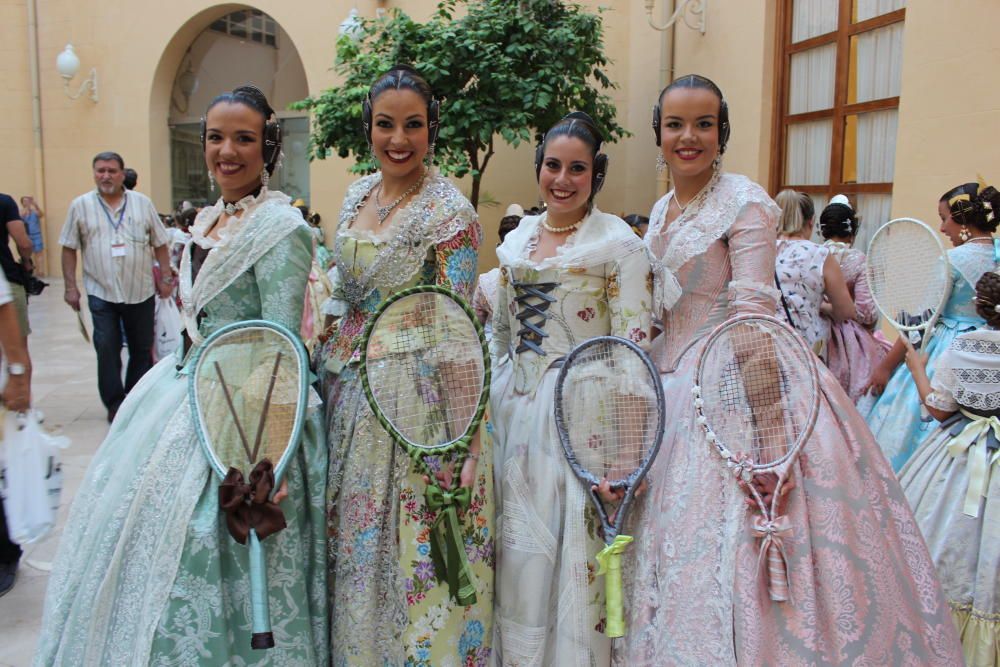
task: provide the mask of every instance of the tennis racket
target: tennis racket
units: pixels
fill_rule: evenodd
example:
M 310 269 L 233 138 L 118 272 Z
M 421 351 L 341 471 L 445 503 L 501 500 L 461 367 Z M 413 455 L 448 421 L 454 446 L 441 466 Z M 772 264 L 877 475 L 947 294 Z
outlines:
M 448 288 L 426 285 L 402 290 L 384 301 L 369 321 L 361 343 L 361 382 L 370 407 L 383 428 L 413 459 L 418 469 L 430 479 L 424 495 L 429 509 L 438 512 L 430 533 L 431 558 L 438 581 L 448 583 L 450 595 L 462 606 L 476 602 L 475 577 L 469 565 L 457 511 L 469 507 L 472 489 L 459 487 L 442 489 L 434 474 L 449 464 L 460 470 L 482 418 L 488 398 L 490 367 L 488 347 L 481 327 L 470 307 Z
M 787 560 L 783 540 L 793 533 L 788 517 L 777 514 L 782 487 L 802 446 L 813 430 L 819 407 L 818 375 L 814 354 L 789 326 L 771 317 L 759 316 L 739 316 L 723 323 L 710 334 L 697 362 L 695 387 L 691 390 L 698 421 L 709 444 L 748 490 L 762 513 L 753 520 L 753 534 L 761 540 L 757 571 L 766 558 L 769 596 L 772 600 L 782 602 L 790 599 Z M 770 504 L 765 502 L 754 481 L 764 473 L 773 473 L 777 477 Z
M 237 542 L 248 545 L 252 626 L 251 646 L 255 649 L 268 649 L 275 645 L 270 623 L 267 594 L 267 575 L 261 540 L 285 527 L 283 512 L 271 497 L 299 443 L 306 410 L 309 372 L 306 352 L 298 338 L 285 328 L 272 322 L 250 320 L 230 324 L 214 332 L 195 353 L 190 376 L 189 399 L 199 441 L 213 469 L 222 482 L 219 491 L 220 507 L 225 513 L 229 532 Z
M 867 252 L 866 271 L 871 293 L 878 309 L 901 334 L 906 337 L 915 348 L 927 343 L 951 289 L 951 272 L 947 254 L 938 234 L 921 221 L 910 218 L 897 218 L 880 227 L 871 239 Z
M 587 489 L 599 516 L 606 546 L 597 556 L 600 574 L 605 575 L 606 611 L 607 620 L 605 632 L 609 637 L 622 637 L 625 633 L 621 576 L 621 555 L 634 538 L 621 532 L 638 488 L 660 449 L 664 428 L 664 398 L 659 373 L 644 351 L 631 341 L 613 336 L 591 338 L 574 348 L 566 358 L 557 378 L 555 393 L 555 424 L 564 453 L 571 468 Z M 604 479 L 608 480 L 612 490 L 624 490 L 624 496 L 615 509 L 606 508 L 599 494 L 592 489 Z

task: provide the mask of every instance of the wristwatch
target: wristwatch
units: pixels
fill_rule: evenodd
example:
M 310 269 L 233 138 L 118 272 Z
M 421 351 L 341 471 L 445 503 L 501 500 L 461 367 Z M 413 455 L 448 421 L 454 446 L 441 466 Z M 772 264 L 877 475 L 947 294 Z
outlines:
M 13 363 L 9 363 L 7 367 L 8 374 L 12 376 L 22 376 L 26 374 L 27 370 L 25 365 L 20 363 L 15 362 Z

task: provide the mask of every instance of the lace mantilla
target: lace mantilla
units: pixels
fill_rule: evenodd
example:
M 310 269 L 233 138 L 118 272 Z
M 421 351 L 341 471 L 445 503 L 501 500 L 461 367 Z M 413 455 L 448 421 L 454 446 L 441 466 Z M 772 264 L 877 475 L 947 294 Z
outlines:
M 763 189 L 745 176 L 734 174 L 718 174 L 694 201 L 667 228 L 666 215 L 672 191 L 657 201 L 650 215 L 650 226 L 646 237 L 647 243 L 654 257 L 654 271 L 657 281 L 654 303 L 658 313 L 669 308 L 681 293 L 675 277 L 681 267 L 694 257 L 703 254 L 713 242 L 724 236 L 745 206 L 757 204 L 780 214 L 778 208 Z
M 250 194 L 235 203 L 238 209 L 244 212 L 241 216 L 231 216 L 225 228 L 220 231 L 217 239 L 209 238 L 209 233 L 226 208 L 221 196 L 213 206 L 203 208 L 198 214 L 195 221 L 190 230 L 192 240 L 201 247 L 208 249 L 225 245 L 236 236 L 239 230 L 249 217 L 248 211 L 271 199 L 290 201 L 289 197 L 277 191 L 271 192 L 266 188 L 262 188 L 256 196 Z
M 974 288 L 980 277 L 987 271 L 992 271 L 996 269 L 996 263 L 994 259 L 994 246 L 975 243 L 966 243 L 948 251 L 948 258 L 953 267 L 957 270 L 968 284 Z
M 194 238 L 186 245 L 182 254 L 179 287 L 182 303 L 182 314 L 186 329 L 193 343 L 200 344 L 203 340 L 197 322 L 197 315 L 210 301 L 250 268 L 265 254 L 296 229 L 306 224 L 298 210 L 290 206 L 290 198 L 279 192 L 268 192 L 266 197 L 258 198 L 258 204 L 245 211 L 241 219 L 241 224 L 227 236 L 224 243 L 217 244 L 208 254 L 196 280 L 192 281 L 191 272 L 191 246 L 195 242 Z M 198 215 L 203 231 L 210 225 L 205 220 L 215 221 L 219 213 L 210 211 Z
M 377 257 L 359 274 L 352 273 L 342 262 L 338 263 L 339 284 L 337 296 L 354 306 L 359 305 L 375 288 L 384 287 L 387 294 L 392 286 L 407 281 L 419 271 L 430 248 L 451 238 L 472 224 L 478 227 L 477 214 L 467 200 L 450 181 L 433 171 L 427 175 L 419 192 L 405 207 L 397 211 L 392 226 L 396 231 L 379 250 Z M 365 199 L 381 181 L 381 174 L 377 173 L 358 180 L 350 186 L 344 200 L 340 216 L 335 255 L 341 258 L 348 229 Z

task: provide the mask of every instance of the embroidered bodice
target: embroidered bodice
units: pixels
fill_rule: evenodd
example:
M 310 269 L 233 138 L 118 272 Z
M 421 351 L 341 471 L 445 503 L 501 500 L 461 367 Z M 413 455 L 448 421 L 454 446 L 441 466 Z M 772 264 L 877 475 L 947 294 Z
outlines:
M 668 226 L 665 222 L 670 192 L 655 204 L 650 216 L 650 226 L 645 239 L 653 257 L 658 293 L 670 293 L 670 289 L 661 290 L 659 284 L 677 283 L 681 294 L 672 305 L 669 301 L 657 303 L 657 317 L 662 325 L 662 333 L 653 340 L 651 354 L 662 372 L 672 372 L 686 352 L 716 326 L 730 316 L 743 313 L 774 315 L 777 301 L 773 278 L 778 208 L 759 185 L 740 175 L 722 174 Z
M 1000 331 L 989 329 L 980 329 L 958 335 L 936 363 L 934 376 L 931 381 L 933 392 L 925 399 L 928 405 L 947 412 L 953 412 L 961 408 L 976 414 L 996 414 L 1000 407 Z
M 426 178 L 418 194 L 396 214 L 388 229 L 378 235 L 354 230 L 350 227 L 367 195 L 380 182 L 380 173 L 365 177 L 351 185 L 345 197 L 338 227 L 334 255 L 337 263 L 331 303 L 324 309 L 337 318 L 320 353 L 327 370 L 337 373 L 346 364 L 358 358 L 357 346 L 367 321 L 385 298 L 402 289 L 421 284 L 439 284 L 450 288 L 469 301 L 477 274 L 478 249 L 482 234 L 475 211 L 461 193 L 446 179 L 434 173 Z
M 529 259 L 539 236 L 540 216 L 524 217 L 517 229 L 509 234 L 498 252 L 501 264 L 493 323 L 492 355 L 496 363 L 513 363 L 516 388 L 519 393 L 533 392 L 545 371 L 580 343 L 591 337 L 611 334 L 627 338 L 645 347 L 649 341 L 652 283 L 647 252 L 624 221 L 595 209 L 576 232 L 569 237 L 554 257 L 535 263 Z

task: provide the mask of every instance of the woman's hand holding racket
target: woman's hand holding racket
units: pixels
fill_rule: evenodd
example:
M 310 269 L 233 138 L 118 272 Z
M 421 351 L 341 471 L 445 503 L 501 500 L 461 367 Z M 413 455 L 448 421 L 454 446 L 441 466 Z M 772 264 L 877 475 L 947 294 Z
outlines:
M 583 342 L 567 355 L 556 382 L 555 397 L 555 422 L 561 445 L 569 465 L 589 493 L 600 520 L 601 531 L 606 547 L 597 554 L 598 574 L 604 575 L 607 619 L 605 633 L 611 638 L 625 635 L 623 592 L 621 580 L 621 557 L 633 538 L 622 533 L 632 501 L 644 487 L 644 478 L 660 448 L 664 426 L 664 399 L 658 371 L 643 350 L 630 341 L 612 336 L 603 336 Z
M 747 503 L 760 513 L 752 521 L 753 534 L 760 539 L 759 567 L 767 564 L 768 588 L 772 601 L 786 601 L 790 599 L 785 542 L 794 532 L 794 527 L 782 511 L 782 500 L 795 485 L 789 478 L 795 459 L 814 428 L 819 406 L 819 388 L 814 356 L 799 336 L 785 324 L 771 317 L 744 315 L 726 321 L 711 333 L 699 357 L 692 395 L 698 423 L 703 429 L 707 442 L 726 464 L 740 489 L 749 496 Z

